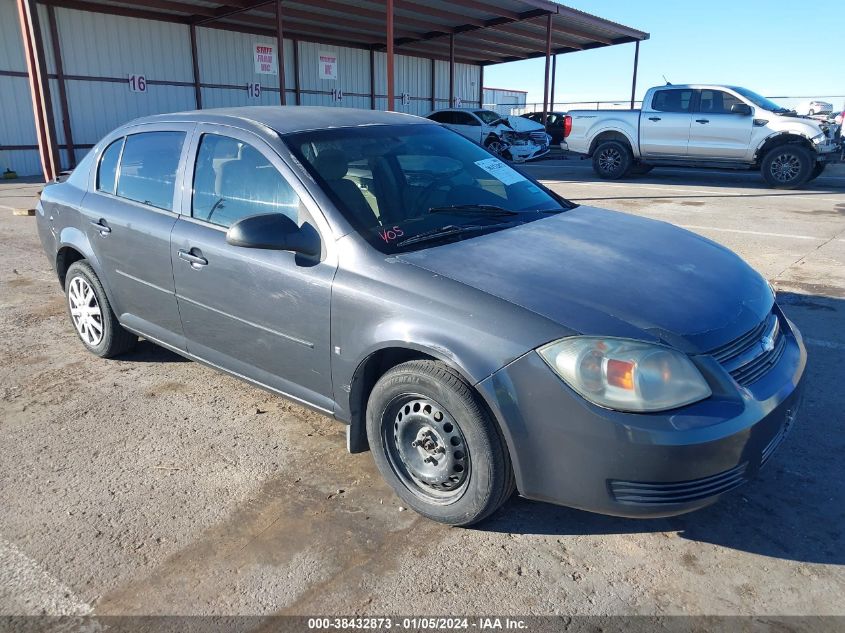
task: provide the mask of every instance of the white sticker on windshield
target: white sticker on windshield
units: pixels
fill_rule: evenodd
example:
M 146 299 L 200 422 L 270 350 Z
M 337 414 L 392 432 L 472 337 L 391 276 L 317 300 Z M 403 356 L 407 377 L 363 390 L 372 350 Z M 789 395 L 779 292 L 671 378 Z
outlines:
M 526 178 L 497 158 L 490 158 L 477 161 L 474 161 L 476 165 L 490 174 L 505 185 L 510 185 L 527 180 Z

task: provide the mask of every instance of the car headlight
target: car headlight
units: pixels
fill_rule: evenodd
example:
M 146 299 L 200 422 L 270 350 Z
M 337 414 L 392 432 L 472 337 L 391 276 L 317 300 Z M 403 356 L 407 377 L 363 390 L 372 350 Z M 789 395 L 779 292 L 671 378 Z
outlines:
M 658 411 L 676 408 L 709 397 L 712 392 L 702 375 L 686 355 L 668 347 L 628 339 L 576 336 L 558 340 L 536 350 L 544 360 L 568 385 L 587 400 L 602 407 L 621 411 L 638 412 Z

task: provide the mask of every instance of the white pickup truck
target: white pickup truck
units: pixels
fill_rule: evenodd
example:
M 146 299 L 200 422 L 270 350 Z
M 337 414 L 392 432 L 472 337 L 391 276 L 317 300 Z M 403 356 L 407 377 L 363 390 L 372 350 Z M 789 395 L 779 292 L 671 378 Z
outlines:
M 594 170 L 601 178 L 616 179 L 632 174 L 644 174 L 657 165 L 759 170 L 771 187 L 788 189 L 800 186 L 821 174 L 827 163 L 840 160 L 842 149 L 841 126 L 803 117 L 745 88 L 713 85 L 669 85 L 648 89 L 641 110 L 570 111 L 564 125 L 566 142 L 569 150 L 592 158 Z

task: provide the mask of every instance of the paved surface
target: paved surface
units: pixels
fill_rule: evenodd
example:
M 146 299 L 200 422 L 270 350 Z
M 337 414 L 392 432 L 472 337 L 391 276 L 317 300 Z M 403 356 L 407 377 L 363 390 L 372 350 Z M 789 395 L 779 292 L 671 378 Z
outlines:
M 845 176 L 823 178 L 800 192 L 772 192 L 753 175 L 657 170 L 647 177 L 619 183 L 595 182 L 585 163 L 546 163 L 530 168 L 572 199 L 684 225 L 735 249 L 777 286 L 786 311 L 809 338 L 808 391 L 796 429 L 759 478 L 713 507 L 675 519 L 640 521 L 609 518 L 514 498 L 501 512 L 477 529 L 448 529 L 406 511 L 378 476 L 369 454 L 347 456 L 341 425 L 145 343 L 124 360 L 102 361 L 84 352 L 68 324 L 62 295 L 39 247 L 32 218 L 0 216 L 0 613 L 357 614 L 621 614 L 845 614 L 845 515 L 842 365 L 845 361 Z

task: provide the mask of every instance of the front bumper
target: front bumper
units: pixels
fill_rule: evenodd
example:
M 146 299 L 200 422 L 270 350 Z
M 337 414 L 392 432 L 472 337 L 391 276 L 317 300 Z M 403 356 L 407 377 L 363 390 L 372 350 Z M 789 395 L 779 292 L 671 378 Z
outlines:
M 787 334 L 785 352 L 771 370 L 749 387 L 740 387 L 709 356 L 696 359 L 715 392 L 709 399 L 676 410 L 650 414 L 634 414 L 607 410 L 587 402 L 568 387 L 535 352 L 528 353 L 480 383 L 479 388 L 502 426 L 512 457 L 519 492 L 526 497 L 610 515 L 633 517 L 655 517 L 676 515 L 703 507 L 753 477 L 782 441 L 794 422 L 800 401 L 806 352 L 800 335 L 794 327 Z

